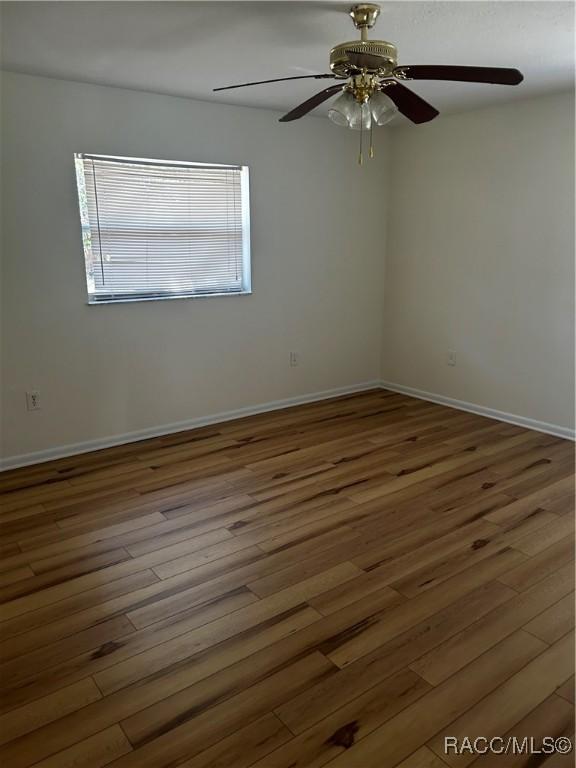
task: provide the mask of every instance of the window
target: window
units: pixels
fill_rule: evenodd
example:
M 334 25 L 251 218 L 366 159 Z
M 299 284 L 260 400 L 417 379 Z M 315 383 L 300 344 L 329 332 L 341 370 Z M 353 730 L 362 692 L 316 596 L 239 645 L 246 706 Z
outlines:
M 248 167 L 135 159 L 97 155 L 77 154 L 75 158 L 89 303 L 250 293 L 249 187 Z

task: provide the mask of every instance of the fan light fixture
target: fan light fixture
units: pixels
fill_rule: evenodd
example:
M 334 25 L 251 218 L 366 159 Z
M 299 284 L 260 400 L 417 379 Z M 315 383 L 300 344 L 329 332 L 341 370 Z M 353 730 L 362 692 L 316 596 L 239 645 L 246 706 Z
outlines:
M 360 147 L 359 162 L 362 163 L 362 155 L 363 133 L 368 130 L 370 143 L 369 152 L 370 158 L 374 155 L 372 126 L 382 126 L 390 122 L 396 115 L 398 110 L 392 101 L 380 91 L 375 91 L 362 101 L 357 98 L 352 90 L 345 90 L 334 102 L 328 113 L 329 119 L 338 126 L 345 127 L 360 131 Z
M 358 130 L 370 130 L 373 123 L 378 126 L 382 126 L 390 122 L 397 114 L 398 110 L 391 100 L 380 92 L 375 92 L 367 102 L 360 103 L 356 100 L 351 92 L 345 92 L 336 99 L 328 113 L 329 119 L 337 125 Z

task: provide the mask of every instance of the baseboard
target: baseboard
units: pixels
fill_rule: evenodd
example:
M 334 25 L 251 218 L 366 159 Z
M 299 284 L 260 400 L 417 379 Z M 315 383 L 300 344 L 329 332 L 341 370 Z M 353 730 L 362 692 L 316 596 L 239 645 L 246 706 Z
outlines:
M 576 440 L 575 430 L 565 427 L 494 409 L 464 401 L 386 381 L 380 381 L 381 388 L 424 400 L 444 405 L 490 418 L 570 440 Z
M 575 430 L 444 396 L 386 381 L 370 381 L 354 385 L 332 389 L 241 408 L 196 418 L 108 437 L 95 439 L 16 456 L 0 459 L 0 472 L 121 445 L 228 421 L 257 414 L 288 408 L 294 406 L 361 392 L 373 389 L 384 389 L 469 412 L 567 439 L 576 440 Z
M 258 414 L 287 408 L 299 405 L 380 388 L 381 384 L 377 380 L 284 399 L 246 407 L 160 426 L 130 432 L 118 435 L 65 445 L 40 451 L 0 459 L 0 472 L 103 449 L 118 445 L 130 443 L 210 425 Z

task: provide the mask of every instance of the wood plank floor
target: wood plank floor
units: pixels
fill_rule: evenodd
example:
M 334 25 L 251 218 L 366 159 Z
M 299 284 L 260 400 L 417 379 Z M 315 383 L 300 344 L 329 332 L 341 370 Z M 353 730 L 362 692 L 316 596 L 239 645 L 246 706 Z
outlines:
M 175 768 L 302 768 L 306 766 L 338 768 L 437 768 L 475 764 L 502 766 L 573 766 L 574 757 L 445 755 L 443 736 L 574 736 L 574 445 L 561 439 L 385 391 L 375 391 L 276 412 L 4 473 L 0 478 L 2 500 L 0 764 L 9 768 Z

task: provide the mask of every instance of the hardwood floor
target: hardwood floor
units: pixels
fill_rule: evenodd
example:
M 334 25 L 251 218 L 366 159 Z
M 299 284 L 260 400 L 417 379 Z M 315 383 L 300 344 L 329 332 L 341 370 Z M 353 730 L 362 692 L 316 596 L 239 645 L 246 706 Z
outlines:
M 441 768 L 445 766 L 570 766 L 575 755 L 457 755 L 444 753 L 444 737 L 574 736 L 574 445 L 561 439 L 388 392 L 373 391 L 109 449 L 2 474 L 0 597 L 2 601 L 0 763 L 8 768 L 174 768 L 318 768 Z

